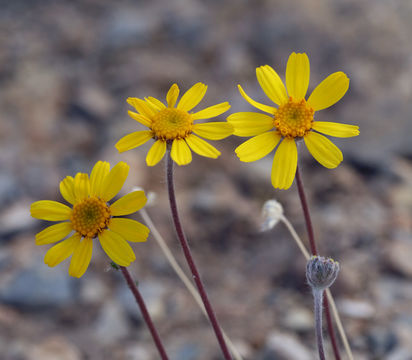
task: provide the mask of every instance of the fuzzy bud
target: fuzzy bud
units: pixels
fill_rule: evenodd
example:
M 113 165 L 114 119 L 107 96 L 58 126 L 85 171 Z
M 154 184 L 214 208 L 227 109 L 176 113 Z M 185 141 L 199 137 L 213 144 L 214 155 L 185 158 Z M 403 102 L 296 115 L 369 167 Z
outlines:
M 321 256 L 312 256 L 308 262 L 306 268 L 306 274 L 307 280 L 309 284 L 313 290 L 318 290 L 322 291 L 328 288 L 333 284 L 336 279 L 340 269 L 339 263 L 330 258 L 326 258 Z
M 283 208 L 281 204 L 277 201 L 275 200 L 269 200 L 264 203 L 264 204 L 262 208 L 262 215 L 263 221 L 260 228 L 262 232 L 270 230 L 277 224 L 282 217 L 283 215 Z

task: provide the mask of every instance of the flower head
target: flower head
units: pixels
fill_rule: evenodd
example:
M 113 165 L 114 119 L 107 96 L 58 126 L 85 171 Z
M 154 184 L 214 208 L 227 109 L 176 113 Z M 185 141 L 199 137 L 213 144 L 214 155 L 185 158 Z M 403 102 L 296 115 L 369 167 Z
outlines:
M 137 113 L 130 111 L 128 112 L 131 117 L 143 125 L 149 128 L 149 130 L 139 131 L 126 135 L 117 142 L 115 146 L 120 153 L 137 147 L 145 143 L 150 139 L 155 140 L 146 157 L 147 166 L 154 166 L 162 159 L 167 149 L 167 145 L 171 145 L 171 158 L 179 165 L 185 165 L 191 162 L 192 158 L 191 150 L 202 156 L 216 158 L 220 155 L 219 151 L 207 142 L 195 135 L 198 135 L 211 140 L 219 140 L 231 135 L 233 131 L 233 126 L 226 122 L 193 123 L 194 121 L 216 117 L 231 108 L 228 102 L 224 102 L 193 113 L 191 111 L 203 98 L 208 87 L 202 83 L 197 83 L 184 94 L 176 105 L 179 94 L 179 87 L 174 83 L 169 90 L 166 97 L 167 106 L 157 98 L 149 97 L 144 99 L 134 98 L 128 98 L 127 102 L 136 109 Z
M 332 285 L 336 279 L 338 275 L 340 268 L 339 263 L 330 258 L 327 258 L 319 256 L 312 256 L 307 263 L 306 272 L 307 281 L 311 287 L 315 290 L 324 290 Z
M 110 170 L 110 163 L 99 161 L 95 165 L 89 177 L 87 173 L 77 173 L 75 177 L 68 176 L 60 182 L 60 192 L 64 199 L 71 204 L 73 208 L 55 201 L 43 200 L 35 202 L 31 205 L 31 215 L 38 219 L 60 222 L 45 229 L 35 236 L 36 245 L 42 245 L 60 242 L 49 249 L 46 254 L 44 260 L 47 265 L 54 267 L 72 255 L 68 274 L 75 277 L 81 277 L 85 272 L 91 260 L 93 239 L 98 238 L 103 249 L 110 258 L 118 265 L 127 266 L 135 260 L 135 254 L 127 241 L 134 242 L 146 241 L 149 231 L 147 227 L 134 220 L 120 217 L 136 212 L 146 204 L 146 198 L 143 191 L 134 191 L 120 198 L 112 204 L 107 204 L 121 189 L 128 175 L 129 167 L 126 163 L 120 162 Z
M 298 156 L 296 141 L 303 139 L 310 153 L 319 163 L 328 168 L 336 168 L 344 158 L 341 151 L 327 138 L 321 134 L 337 137 L 350 137 L 359 135 L 358 126 L 315 120 L 315 112 L 332 106 L 342 98 L 348 89 L 349 85 L 349 78 L 342 72 L 335 72 L 322 81 L 313 91 L 307 100 L 305 98 L 309 83 L 310 71 L 309 59 L 306 54 L 291 53 L 286 68 L 286 88 L 276 71 L 267 65 L 256 68 L 257 79 L 264 92 L 278 107 L 270 106 L 259 103 L 250 98 L 238 84 L 239 90 L 242 96 L 253 106 L 269 114 L 249 112 L 241 112 L 230 115 L 227 120 L 234 126 L 234 135 L 241 136 L 254 136 L 236 148 L 236 152 L 241 161 L 250 162 L 261 159 L 277 147 L 273 162 L 271 178 L 274 188 L 288 189 L 291 185 L 295 176 Z

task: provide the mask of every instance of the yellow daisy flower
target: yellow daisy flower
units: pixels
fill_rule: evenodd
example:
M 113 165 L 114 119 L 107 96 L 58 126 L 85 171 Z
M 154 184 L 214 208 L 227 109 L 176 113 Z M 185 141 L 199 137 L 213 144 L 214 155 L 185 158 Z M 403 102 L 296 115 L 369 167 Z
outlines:
M 87 173 L 77 173 L 75 177 L 68 176 L 60 182 L 60 192 L 64 199 L 71 204 L 72 208 L 56 201 L 45 200 L 34 202 L 31 206 L 31 214 L 34 218 L 51 221 L 62 221 L 57 224 L 48 227 L 35 236 L 36 245 L 50 244 L 63 240 L 48 250 L 44 260 L 48 266 L 54 267 L 72 255 L 69 270 L 71 276 L 80 277 L 84 274 L 91 260 L 93 239 L 98 238 L 103 249 L 110 258 L 117 264 L 121 266 L 129 266 L 136 258 L 134 253 L 127 241 L 134 242 L 146 241 L 150 230 L 142 224 L 134 220 L 120 217 L 136 212 L 146 204 L 146 198 L 143 191 L 134 191 L 122 197 L 110 205 L 108 203 L 121 189 L 128 175 L 129 167 L 126 163 L 120 162 L 110 170 L 110 163 L 99 161 L 95 165 L 89 177 Z
M 321 134 L 337 137 L 353 137 L 359 134 L 358 126 L 330 122 L 316 121 L 314 117 L 314 112 L 330 107 L 341 99 L 349 88 L 349 78 L 342 72 L 335 72 L 322 81 L 313 91 L 306 101 L 305 96 L 309 85 L 310 71 L 309 59 L 305 53 L 298 54 L 292 53 L 289 58 L 286 69 L 286 88 L 274 69 L 267 65 L 257 68 L 256 72 L 258 81 L 264 92 L 278 107 L 269 106 L 256 102 L 247 95 L 239 84 L 238 87 L 241 94 L 251 105 L 271 115 L 251 112 L 241 112 L 230 115 L 226 120 L 234 126 L 234 135 L 241 136 L 255 136 L 236 148 L 237 155 L 242 162 L 251 162 L 261 159 L 277 147 L 273 161 L 271 177 L 272 184 L 275 188 L 288 189 L 291 185 L 295 176 L 298 156 L 296 141 L 303 139 L 310 153 L 320 164 L 328 168 L 336 168 L 344 158 L 341 151 L 327 138 Z
M 150 129 L 129 134 L 120 139 L 115 146 L 120 153 L 137 147 L 145 143 L 150 139 L 155 140 L 146 157 L 147 166 L 155 166 L 163 157 L 169 144 L 171 147 L 171 158 L 179 165 L 185 165 L 191 162 L 192 158 L 191 150 L 200 155 L 211 158 L 216 158 L 221 154 L 217 149 L 196 135 L 212 140 L 219 140 L 229 136 L 233 133 L 233 126 L 226 122 L 193 123 L 195 121 L 215 117 L 227 111 L 231 107 L 227 101 L 204 109 L 194 113 L 189 112 L 203 99 L 207 89 L 206 85 L 199 82 L 189 89 L 181 98 L 175 107 L 179 93 L 179 88 L 176 83 L 171 86 L 166 96 L 167 106 L 157 99 L 149 96 L 143 100 L 138 98 L 128 98 L 127 102 L 136 109 L 137 113 L 129 111 L 129 116 Z

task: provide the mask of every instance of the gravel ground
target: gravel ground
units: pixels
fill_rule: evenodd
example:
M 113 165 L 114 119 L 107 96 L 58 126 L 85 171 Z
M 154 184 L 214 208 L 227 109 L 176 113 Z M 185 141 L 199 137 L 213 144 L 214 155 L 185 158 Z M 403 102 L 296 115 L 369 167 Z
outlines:
M 266 103 L 255 77 L 255 67 L 269 63 L 283 75 L 288 55 L 294 51 L 307 52 L 311 61 L 311 89 L 328 74 L 342 69 L 351 78 L 350 91 L 338 104 L 319 114 L 319 120 L 359 124 L 360 137 L 336 140 L 346 158 L 336 170 L 327 170 L 312 160 L 303 146 L 299 154 L 320 253 L 339 260 L 342 272 L 332 288 L 356 359 L 412 360 L 412 141 L 412 86 L 411 3 L 403 0 L 385 1 L 361 0 L 353 1 L 217 0 L 125 1 L 92 0 L 76 1 L 17 0 L 0 2 L 0 253 L 0 358 L 7 360 L 150 360 L 159 359 L 148 332 L 119 273 L 109 269 L 108 259 L 97 246 L 90 268 L 80 280 L 67 276 L 67 262 L 52 270 L 42 262 L 47 247 L 35 247 L 34 234 L 46 225 L 29 217 L 29 203 L 42 199 L 61 200 L 57 183 L 67 175 L 88 171 L 97 160 L 128 161 L 132 170 L 123 192 L 137 185 L 157 193 L 157 199 L 148 211 L 175 254 L 185 266 L 169 216 L 163 164 L 147 169 L 144 161 L 148 146 L 119 155 L 113 146 L 120 137 L 139 128 L 127 115 L 127 96 L 164 98 L 169 86 L 176 81 L 184 91 L 200 80 L 210 87 L 202 106 L 230 100 L 233 112 L 252 110 L 237 92 L 236 84 L 241 83 L 254 98 Z M 223 153 L 217 161 L 195 156 L 192 164 L 176 169 L 177 195 L 185 228 L 218 318 L 246 360 L 303 360 L 316 358 L 311 295 L 304 276 L 305 262 L 282 223 L 267 233 L 259 233 L 261 205 L 273 197 L 283 204 L 286 215 L 306 242 L 305 228 L 295 185 L 288 191 L 273 190 L 270 183 L 271 156 L 254 163 L 240 163 L 232 150 L 244 140 L 232 137 L 215 143 Z M 221 358 L 212 330 L 167 263 L 153 238 L 146 243 L 135 245 L 137 260 L 131 267 L 172 360 L 212 360 Z

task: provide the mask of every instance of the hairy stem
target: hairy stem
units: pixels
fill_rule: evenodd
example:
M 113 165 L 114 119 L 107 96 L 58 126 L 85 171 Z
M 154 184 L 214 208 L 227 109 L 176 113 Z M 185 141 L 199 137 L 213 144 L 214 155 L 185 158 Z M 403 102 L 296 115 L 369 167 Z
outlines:
M 300 173 L 299 166 L 297 166 L 296 173 L 296 181 L 299 195 L 306 224 L 309 240 L 310 247 L 312 255 L 318 255 L 314 235 L 313 228 L 311 220 L 309 208 L 307 202 L 302 179 Z M 331 340 L 334 355 L 336 360 L 341 360 L 341 358 L 334 330 L 330 312 L 329 307 L 328 299 L 326 296 L 324 299 L 325 311 L 326 319 L 327 317 L 328 333 Z
M 140 309 L 142 315 L 149 329 L 156 346 L 158 350 L 160 356 L 162 360 L 168 360 L 168 357 L 161 341 L 158 333 L 151 318 L 146 306 L 143 298 L 140 293 L 127 268 L 120 265 L 120 269 L 125 279 L 127 284 L 131 291 Z
M 167 188 L 168 188 L 169 200 L 172 216 L 176 231 L 179 240 L 187 262 L 192 274 L 193 279 L 197 287 L 206 311 L 224 356 L 225 360 L 232 360 L 231 356 L 225 341 L 220 327 L 212 307 L 210 303 L 205 289 L 200 277 L 200 275 L 193 259 L 189 245 L 184 233 L 181 223 L 177 207 L 174 185 L 173 172 L 173 161 L 170 155 L 170 149 L 167 152 L 166 168 Z
M 315 326 L 317 342 L 318 351 L 320 360 L 326 360 L 325 354 L 324 351 L 322 327 L 322 305 L 323 291 L 318 290 L 314 290 L 313 292 L 314 300 L 315 322 Z

